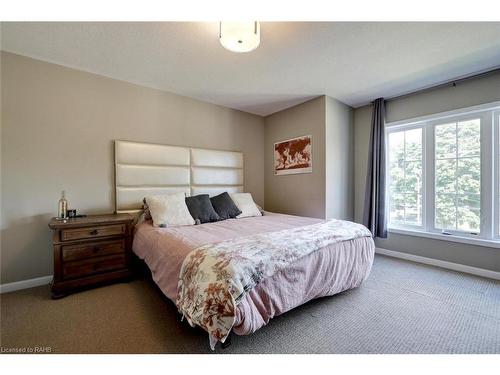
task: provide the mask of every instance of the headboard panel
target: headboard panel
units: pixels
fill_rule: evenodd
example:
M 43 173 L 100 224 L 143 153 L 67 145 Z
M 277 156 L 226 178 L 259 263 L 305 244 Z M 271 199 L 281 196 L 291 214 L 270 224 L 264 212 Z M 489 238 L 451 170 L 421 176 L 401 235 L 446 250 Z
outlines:
M 183 191 L 187 195 L 208 194 L 212 196 L 225 191 L 232 192 L 243 192 L 243 154 L 239 152 L 214 150 L 123 141 L 115 140 L 115 212 L 132 212 L 140 210 L 142 206 L 142 200 L 145 196 Z
M 192 166 L 203 167 L 209 167 L 230 168 L 243 169 L 243 154 L 240 152 L 223 151 L 194 148 L 191 148 L 191 160 Z
M 189 166 L 190 162 L 190 153 L 189 148 L 185 147 L 174 146 L 124 141 L 115 141 L 115 162 L 118 162 L 122 164 L 143 165 L 152 165 L 163 166 L 167 165 L 176 166 Z

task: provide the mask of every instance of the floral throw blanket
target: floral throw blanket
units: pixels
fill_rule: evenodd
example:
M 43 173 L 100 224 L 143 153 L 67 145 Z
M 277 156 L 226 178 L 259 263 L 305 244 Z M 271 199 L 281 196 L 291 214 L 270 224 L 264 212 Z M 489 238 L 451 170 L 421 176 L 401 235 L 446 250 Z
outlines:
M 176 303 L 179 310 L 192 326 L 199 325 L 209 333 L 212 350 L 217 341 L 224 342 L 233 326 L 235 319 L 235 308 L 244 295 L 262 280 L 283 269 L 296 260 L 331 244 L 362 237 L 371 236 L 370 231 L 362 225 L 346 221 L 336 220 L 330 220 L 320 223 L 273 232 L 237 238 L 213 244 L 205 245 L 191 251 L 183 262 L 180 273 Z

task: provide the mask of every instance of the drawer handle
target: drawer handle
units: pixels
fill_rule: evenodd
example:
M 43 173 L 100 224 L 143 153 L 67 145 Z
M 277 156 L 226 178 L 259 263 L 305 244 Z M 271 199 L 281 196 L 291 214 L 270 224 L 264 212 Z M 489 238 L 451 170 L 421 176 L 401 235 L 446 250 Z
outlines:
M 94 247 L 93 247 L 92 251 L 95 253 L 99 251 L 100 251 L 100 247 L 96 246 Z
M 98 230 L 96 229 L 93 230 L 89 233 L 92 235 L 97 235 L 98 234 Z

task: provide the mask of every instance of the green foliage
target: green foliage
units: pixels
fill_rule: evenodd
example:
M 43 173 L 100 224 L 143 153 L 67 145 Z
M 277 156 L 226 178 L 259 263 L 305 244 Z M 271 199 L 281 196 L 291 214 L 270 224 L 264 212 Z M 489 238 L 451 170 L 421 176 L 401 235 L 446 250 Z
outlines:
M 480 148 L 480 121 L 476 119 L 462 122 L 438 125 L 434 127 L 435 135 L 435 224 L 436 228 L 474 232 L 479 232 L 480 226 L 480 187 L 481 171 Z M 413 129 L 389 134 L 389 180 L 390 222 L 394 224 L 422 225 L 422 180 L 422 129 Z

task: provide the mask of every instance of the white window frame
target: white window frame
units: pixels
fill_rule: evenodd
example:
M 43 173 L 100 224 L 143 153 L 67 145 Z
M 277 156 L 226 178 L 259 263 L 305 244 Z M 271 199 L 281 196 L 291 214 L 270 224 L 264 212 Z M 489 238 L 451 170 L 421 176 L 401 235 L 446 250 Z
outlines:
M 422 225 L 396 225 L 388 223 L 389 232 L 414 235 L 453 241 L 477 244 L 500 248 L 500 189 L 499 185 L 500 179 L 500 120 L 500 102 L 490 103 L 407 120 L 403 120 L 386 124 L 385 138 L 387 147 L 389 133 L 418 128 L 422 128 Z M 476 118 L 480 118 L 481 124 L 481 204 L 480 233 L 472 234 L 463 231 L 453 230 L 443 231 L 435 227 L 435 149 L 435 129 L 436 125 Z M 390 219 L 389 168 L 389 150 L 386 146 L 386 171 L 387 175 L 386 192 L 386 215 Z
M 493 180 L 494 184 L 493 193 L 493 197 L 492 199 L 494 208 L 493 221 L 493 228 L 492 232 L 495 239 L 500 240 L 500 109 L 496 110 L 493 110 L 492 114 L 493 130 L 492 139 L 493 137 Z
M 491 177 L 492 166 L 491 165 L 492 157 L 490 143 L 488 140 L 492 140 L 491 128 L 491 124 L 488 120 L 488 111 L 483 113 L 469 113 L 427 122 L 428 129 L 432 134 L 432 153 L 428 157 L 431 161 L 430 168 L 430 172 L 432 176 L 432 182 L 428 187 L 428 193 L 432 198 L 432 206 L 428 224 L 428 231 L 435 233 L 441 233 L 447 235 L 451 235 L 475 238 L 492 238 L 491 228 L 492 230 L 491 220 L 492 214 L 489 212 L 492 208 L 491 200 L 489 196 L 492 184 Z M 481 128 L 481 152 L 480 156 L 481 162 L 481 188 L 480 192 L 481 200 L 481 204 L 480 209 L 481 213 L 480 222 L 480 231 L 476 234 L 468 233 L 464 231 L 447 229 L 443 230 L 435 227 L 435 211 L 434 207 L 435 195 L 435 134 L 436 126 L 442 125 L 451 122 L 458 122 L 479 119 Z
M 393 224 L 390 228 L 403 229 L 419 230 L 421 231 L 425 230 L 426 224 L 426 212 L 425 191 L 426 181 L 425 158 L 426 158 L 425 151 L 425 127 L 421 124 L 413 124 L 413 125 L 393 127 L 390 128 L 386 127 L 386 146 L 388 143 L 389 135 L 392 133 L 409 130 L 418 129 L 422 129 L 422 201 L 422 225 L 404 224 L 399 225 Z M 390 194 L 389 189 L 390 185 L 389 166 L 389 155 L 387 150 L 386 161 L 386 197 L 389 197 L 386 201 L 386 214 L 389 219 L 390 215 Z M 388 150 L 388 147 L 385 149 Z

